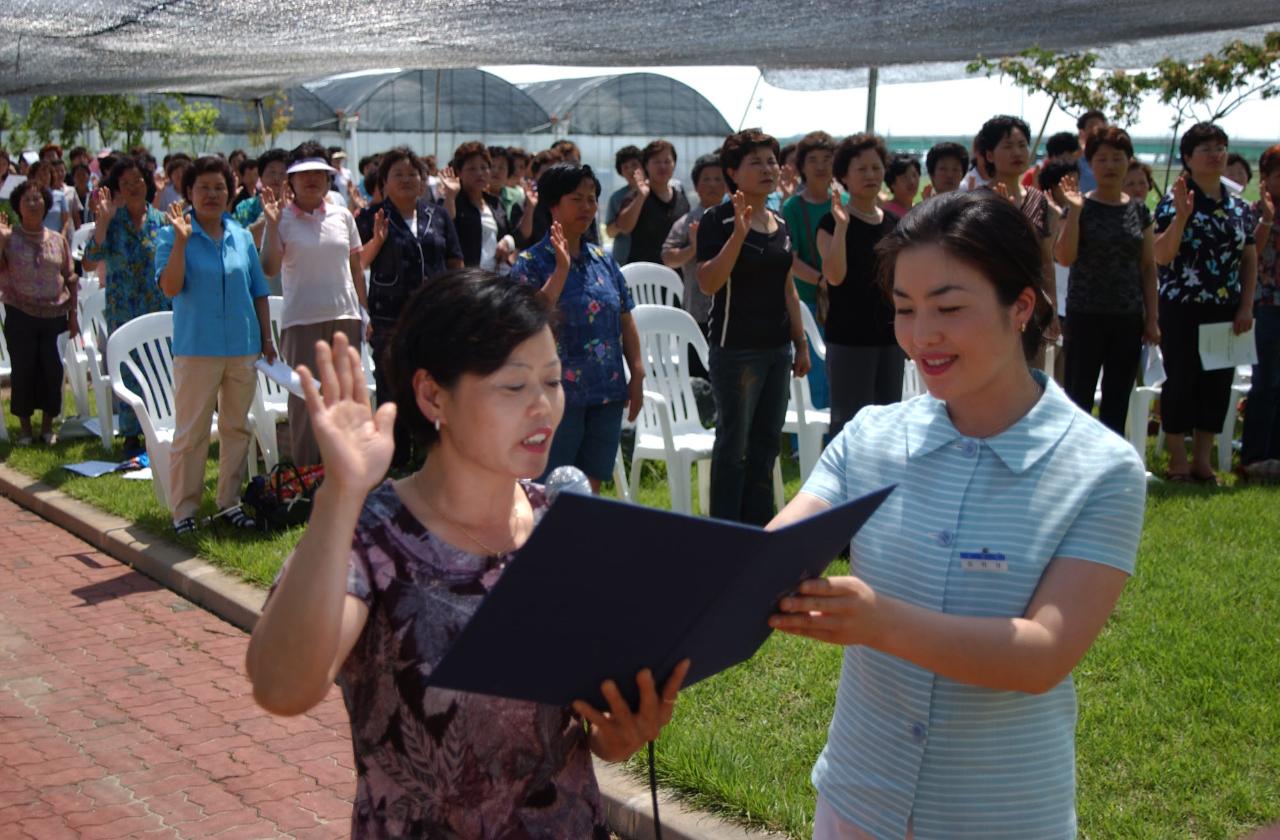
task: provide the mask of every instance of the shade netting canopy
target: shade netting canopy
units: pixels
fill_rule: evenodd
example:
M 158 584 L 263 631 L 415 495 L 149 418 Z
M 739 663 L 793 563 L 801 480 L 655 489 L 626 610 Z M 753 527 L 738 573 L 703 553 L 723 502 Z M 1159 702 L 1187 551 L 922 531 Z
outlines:
M 802 0 L 785 8 L 766 0 L 682 4 L 668 0 L 412 0 L 376 4 L 355 0 L 8 0 L 0 6 L 0 94 L 179 91 L 251 98 L 332 74 L 386 66 L 441 68 L 535 63 L 616 66 L 659 65 L 757 65 L 775 68 L 846 68 L 968 61 L 977 55 L 1008 55 L 1032 45 L 1065 49 L 1239 30 L 1280 21 L 1280 3 L 1263 0 L 1140 0 L 1102 5 L 1093 0 L 901 0 L 891 3 L 861 3 L 848 0 Z
M 660 136 L 693 135 L 725 136 L 732 130 L 713 104 L 691 87 L 670 77 L 649 73 L 629 73 L 617 75 L 555 80 L 522 85 L 522 89 L 545 109 L 546 113 L 569 133 L 576 135 L 641 135 Z

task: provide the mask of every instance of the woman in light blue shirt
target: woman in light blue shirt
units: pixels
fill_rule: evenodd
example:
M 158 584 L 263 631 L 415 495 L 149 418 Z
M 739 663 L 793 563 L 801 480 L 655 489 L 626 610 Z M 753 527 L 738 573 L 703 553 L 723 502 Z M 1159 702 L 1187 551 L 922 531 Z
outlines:
M 248 415 L 257 387 L 256 359 L 262 354 L 269 362 L 275 359 L 267 298 L 269 292 L 252 235 L 225 211 L 234 181 L 228 164 L 221 157 L 209 156 L 198 159 L 185 173 L 181 193 L 192 209 L 187 213 L 177 201 L 169 209 L 170 225 L 159 232 L 155 274 L 161 290 L 173 300 L 173 330 L 175 435 L 170 457 L 170 505 L 175 532 L 181 535 L 195 530 L 195 515 L 201 502 L 212 415 L 217 406 L 220 448 L 217 502 L 221 517 L 236 527 L 254 527 L 256 523 L 238 505 L 251 433 Z
M 850 576 L 806 581 L 770 622 L 780 630 L 846 646 L 829 739 L 812 772 L 818 795 L 815 838 L 1068 840 L 1076 835 L 1074 745 L 1076 702 L 1070 674 L 1103 627 L 1135 565 L 1145 501 L 1145 471 L 1131 447 L 1073 404 L 1053 381 L 1028 366 L 1053 315 L 1041 288 L 1039 237 L 1014 205 L 991 192 L 940 195 L 910 214 L 878 247 L 885 283 L 894 301 L 896 339 L 919 368 L 929 393 L 904 403 L 866 408 L 834 439 L 801 492 L 770 524 L 777 528 L 888 484 L 898 487 L 852 542 Z

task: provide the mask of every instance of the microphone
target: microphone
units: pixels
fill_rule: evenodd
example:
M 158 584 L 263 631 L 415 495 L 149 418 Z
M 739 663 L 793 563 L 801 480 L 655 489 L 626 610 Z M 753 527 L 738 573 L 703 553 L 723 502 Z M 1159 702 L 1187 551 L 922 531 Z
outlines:
M 549 474 L 545 482 L 545 488 L 548 504 L 553 503 L 558 495 L 563 492 L 574 493 L 584 495 L 593 495 L 588 477 L 583 471 L 573 465 L 565 465 L 554 469 Z

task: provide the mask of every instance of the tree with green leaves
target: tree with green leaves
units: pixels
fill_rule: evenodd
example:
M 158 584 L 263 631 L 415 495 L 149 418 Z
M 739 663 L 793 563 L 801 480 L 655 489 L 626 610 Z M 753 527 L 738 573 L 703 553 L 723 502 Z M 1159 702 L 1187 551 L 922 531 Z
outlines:
M 219 109 L 207 102 L 186 102 L 177 114 L 175 120 L 176 133 L 190 137 L 191 151 L 194 156 L 207 150 L 210 140 L 218 134 L 216 125 L 220 115 Z
M 278 91 L 246 104 L 258 123 L 258 128 L 250 130 L 248 137 L 251 147 L 264 149 L 274 146 L 277 137 L 287 131 L 292 119 L 292 107 L 284 91 Z

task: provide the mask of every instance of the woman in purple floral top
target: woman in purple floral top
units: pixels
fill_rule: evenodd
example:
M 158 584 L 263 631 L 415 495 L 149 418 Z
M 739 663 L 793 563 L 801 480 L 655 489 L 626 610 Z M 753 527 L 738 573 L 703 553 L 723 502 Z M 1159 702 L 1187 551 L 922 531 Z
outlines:
M 358 780 L 352 824 L 352 838 L 608 838 L 590 755 L 618 762 L 655 737 L 670 718 L 687 663 L 678 668 L 659 694 L 649 671 L 639 673 L 640 707 L 631 711 L 611 681 L 601 687 L 610 707 L 606 714 L 580 702 L 564 708 L 425 687 L 429 675 L 533 529 L 547 504 L 542 488 L 525 480 L 543 472 L 552 435 L 562 413 L 561 366 L 549 324 L 550 310 L 533 290 L 474 268 L 446 273 L 416 292 L 403 313 L 387 355 L 397 399 L 371 412 L 357 353 L 342 335 L 316 349 L 323 399 L 310 372 L 299 369 L 326 472 L 307 531 L 281 571 L 251 640 L 246 664 L 258 703 L 275 714 L 300 714 L 320 702 L 336 679 L 350 715 Z M 396 405 L 405 407 L 410 427 L 431 449 L 424 468 L 399 482 L 382 481 L 391 458 Z
M 551 447 L 547 470 L 566 465 L 576 466 L 588 475 L 594 492 L 612 473 L 619 444 L 624 410 L 633 422 L 642 408 L 644 371 L 639 336 L 630 312 L 635 306 L 618 264 L 598 246 L 582 240 L 594 221 L 601 185 L 589 166 L 562 162 L 544 170 L 537 181 L 540 206 L 548 207 L 553 223 L 545 238 L 519 255 L 511 273 L 512 279 L 537 289 L 546 301 L 560 310 L 557 343 L 563 367 L 565 413 Z M 625 356 L 630 372 L 629 380 L 622 364 Z

